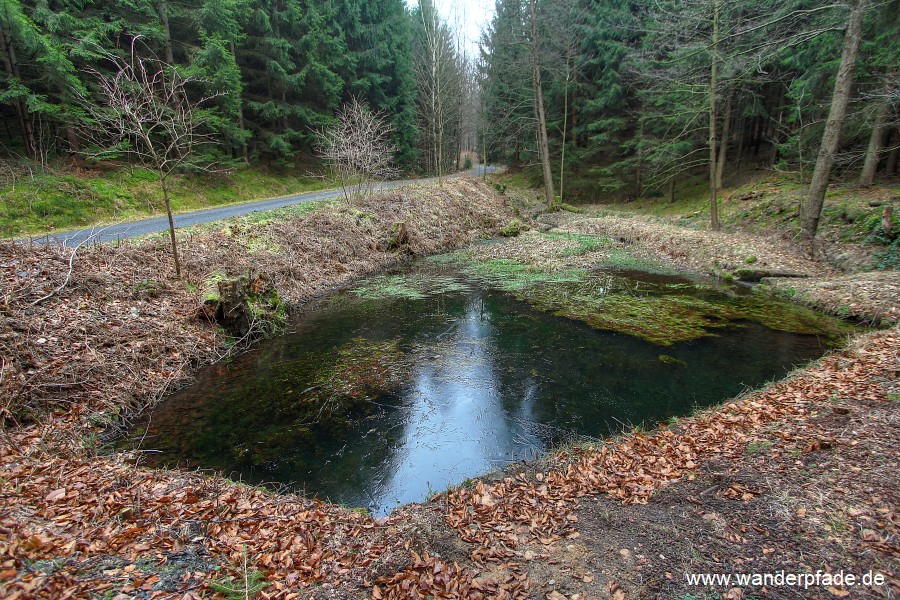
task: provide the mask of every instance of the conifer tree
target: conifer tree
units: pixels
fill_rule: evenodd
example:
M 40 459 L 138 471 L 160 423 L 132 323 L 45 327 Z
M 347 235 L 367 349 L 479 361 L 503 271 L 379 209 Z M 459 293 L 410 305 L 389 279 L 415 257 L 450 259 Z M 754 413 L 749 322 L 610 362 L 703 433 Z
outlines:
M 402 169 L 416 168 L 418 133 L 415 122 L 416 90 L 412 56 L 410 19 L 402 0 L 338 0 L 335 14 L 347 49 L 341 72 L 344 82 L 343 99 L 348 102 L 352 97 L 365 102 L 376 112 L 383 112 L 390 115 L 393 140 L 397 150 L 396 158 Z
M 0 74 L 0 105 L 11 106 L 16 114 L 22 146 L 26 155 L 31 158 L 43 160 L 49 149 L 50 140 L 46 139 L 51 134 L 44 129 L 73 118 L 73 98 L 84 89 L 75 67 L 61 46 L 45 28 L 41 28 L 26 11 L 26 7 L 18 0 L 4 0 L 0 5 L 0 53 L 2 57 L 3 70 Z

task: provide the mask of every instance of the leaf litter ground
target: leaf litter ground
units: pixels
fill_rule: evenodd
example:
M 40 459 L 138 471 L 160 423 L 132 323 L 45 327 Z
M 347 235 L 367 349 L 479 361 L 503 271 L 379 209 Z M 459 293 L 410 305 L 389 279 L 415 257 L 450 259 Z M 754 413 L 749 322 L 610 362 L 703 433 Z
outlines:
M 180 325 L 150 360 L 131 360 L 127 368 L 138 373 L 135 382 L 92 377 L 97 364 L 65 370 L 72 357 L 44 351 L 45 345 L 62 346 L 59 327 L 88 304 L 95 319 L 114 317 L 116 293 L 110 293 L 112 270 L 90 271 L 46 306 L 30 312 L 22 306 L 58 284 L 66 266 L 59 261 L 21 298 L 6 296 L 4 316 L 24 320 L 31 344 L 25 351 L 17 338 L 5 338 L 4 357 L 4 393 L 30 380 L 29 392 L 51 408 L 29 425 L 4 429 L 0 458 L 3 512 L 0 518 L 0 583 L 4 597 L 199 597 L 212 595 L 225 581 L 238 590 L 249 572 L 260 573 L 267 584 L 258 596 L 277 598 L 575 598 L 676 597 L 810 597 L 794 590 L 697 589 L 686 586 L 684 572 L 762 571 L 778 568 L 876 569 L 889 579 L 881 589 L 853 590 L 854 598 L 896 594 L 898 549 L 897 488 L 898 327 L 869 334 L 785 380 L 659 431 L 628 434 L 594 447 L 573 448 L 441 494 L 426 504 L 403 507 L 382 520 L 294 495 L 279 495 L 207 474 L 143 469 L 135 455 L 98 456 L 79 447 L 93 415 L 142 390 L 137 382 L 160 370 L 166 383 L 177 379 L 191 340 L 190 297 L 165 287 L 148 303 L 156 315 Z M 111 346 L 110 355 L 122 355 L 123 345 L 79 324 L 84 346 L 62 350 L 82 360 Z M 5 247 L 4 272 L 21 288 L 20 265 L 31 254 Z M 367 216 L 341 214 L 324 218 L 336 229 L 361 226 Z M 133 279 L 132 257 L 101 249 L 99 263 L 124 265 Z M 349 279 L 338 274 L 305 279 L 310 289 Z M 84 397 L 48 393 L 54 384 L 77 387 Z M 850 590 L 832 586 L 815 594 L 840 598 Z M 200 235 L 196 243 L 220 252 L 220 241 Z M 503 207 L 496 204 L 492 224 L 503 224 Z M 704 246 L 697 249 L 708 262 L 717 255 Z M 299 291 L 288 293 L 293 303 L 305 295 Z M 200 351 L 196 364 L 211 356 Z M 428 214 L 417 225 L 429 227 Z M 328 248 L 319 250 L 328 265 Z

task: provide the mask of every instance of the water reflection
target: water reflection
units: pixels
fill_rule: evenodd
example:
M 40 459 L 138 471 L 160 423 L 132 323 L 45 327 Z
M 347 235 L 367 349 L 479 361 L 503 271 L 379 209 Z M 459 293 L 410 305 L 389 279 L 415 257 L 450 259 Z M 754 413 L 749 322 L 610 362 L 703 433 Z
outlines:
M 442 337 L 439 354 L 430 356 L 415 368 L 410 385 L 404 391 L 406 416 L 404 434 L 397 450 L 382 467 L 385 477 L 373 509 L 380 513 L 394 505 L 423 499 L 422 489 L 439 491 L 460 483 L 475 473 L 490 471 L 516 460 L 527 458 L 530 451 L 541 446 L 542 441 L 523 426 L 532 420 L 533 392 L 511 406 L 505 405 L 498 375 L 497 352 L 494 344 L 497 334 L 488 314 L 484 310 L 484 300 L 479 294 L 468 299 L 463 314 Z
M 445 276 L 448 291 L 418 299 L 387 297 L 367 300 L 345 295 L 297 323 L 297 333 L 269 341 L 229 364 L 212 366 L 199 376 L 196 384 L 163 401 L 139 434 L 144 448 L 162 451 L 147 455 L 152 464 L 211 468 L 251 482 L 281 482 L 318 497 L 384 514 L 400 503 L 423 500 L 431 493 L 517 460 L 528 459 L 570 436 L 605 437 L 628 423 L 654 422 L 720 401 L 783 374 L 793 366 L 823 354 L 824 347 L 815 335 L 798 335 L 769 329 L 751 321 L 715 330 L 716 335 L 662 347 L 633 336 L 594 329 L 583 322 L 552 316 L 508 295 L 456 274 L 459 286 Z M 593 295 L 627 288 L 631 294 L 661 293 L 653 279 L 626 280 L 597 273 Z M 705 302 L 720 296 L 673 278 L 670 286 L 680 294 L 702 294 Z

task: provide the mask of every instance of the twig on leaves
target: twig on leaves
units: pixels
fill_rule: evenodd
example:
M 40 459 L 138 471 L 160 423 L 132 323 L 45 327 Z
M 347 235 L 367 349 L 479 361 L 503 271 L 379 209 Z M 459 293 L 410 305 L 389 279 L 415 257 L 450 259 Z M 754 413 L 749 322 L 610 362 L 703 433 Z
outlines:
M 67 286 L 73 272 L 74 262 L 78 250 L 84 245 L 92 241 L 108 227 L 106 227 L 96 232 L 92 232 L 86 239 L 76 245 L 73 249 L 68 262 L 68 272 L 62 284 L 50 293 L 30 303 L 31 306 L 35 306 L 46 300 L 51 298 L 61 291 Z

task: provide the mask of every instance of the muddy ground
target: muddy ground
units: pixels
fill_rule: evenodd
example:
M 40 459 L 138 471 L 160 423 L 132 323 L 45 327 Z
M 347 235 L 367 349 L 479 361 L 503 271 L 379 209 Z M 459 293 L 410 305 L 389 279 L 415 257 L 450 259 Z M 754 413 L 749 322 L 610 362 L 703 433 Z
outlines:
M 900 406 L 900 328 L 860 335 L 849 346 L 773 385 L 654 432 L 632 433 L 594 447 L 570 448 L 437 496 L 430 503 L 405 507 L 382 519 L 292 495 L 278 495 L 207 474 L 141 468 L 139 454 L 102 454 L 104 436 L 115 424 L 189 378 L 191 371 L 227 352 L 223 334 L 197 316 L 201 283 L 214 272 L 268 271 L 283 298 L 293 306 L 409 255 L 441 251 L 496 232 L 515 215 L 505 198 L 471 180 L 426 193 L 400 192 L 351 208 L 338 205 L 277 220 L 237 220 L 193 233 L 184 243 L 187 283 L 171 279 L 164 237 L 121 247 L 80 248 L 68 278 L 70 252 L 2 245 L 2 444 L 0 448 L 0 590 L 4 597 L 152 597 L 393 598 L 742 598 L 895 597 L 900 593 L 897 413 Z M 737 270 L 752 252 L 754 267 L 796 271 L 817 286 L 809 301 L 826 309 L 854 305 L 849 315 L 885 324 L 897 321 L 898 274 L 842 274 L 764 239 L 662 226 L 637 219 L 567 216 L 550 224 L 564 232 L 601 234 L 636 253 L 665 259 L 682 268 L 717 273 Z M 775 573 L 779 571 L 880 574 L 881 585 L 855 586 L 830 581 L 812 586 L 689 584 L 686 574 Z M 559 256 L 558 249 L 535 249 L 540 236 L 526 234 L 492 250 L 532 262 Z M 409 240 L 397 247 L 389 241 L 400 221 L 408 224 Z

